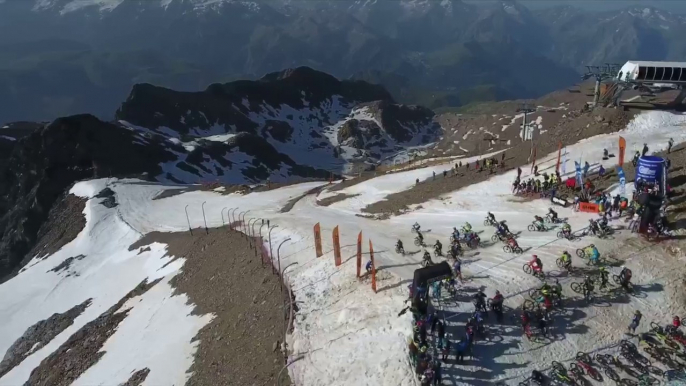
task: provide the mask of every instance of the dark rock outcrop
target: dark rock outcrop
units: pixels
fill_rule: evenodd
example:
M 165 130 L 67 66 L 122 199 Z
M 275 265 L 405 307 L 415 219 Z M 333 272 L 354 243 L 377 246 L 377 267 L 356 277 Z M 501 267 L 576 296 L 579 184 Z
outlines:
M 252 112 L 259 112 L 261 104 L 277 107 L 287 105 L 297 109 L 311 108 L 316 109 L 334 96 L 339 96 L 349 102 L 368 102 L 378 100 L 393 102 L 391 95 L 381 86 L 373 85 L 363 81 L 339 80 L 332 76 L 306 67 L 301 67 L 268 74 L 256 81 L 248 80 L 241 80 L 223 84 L 212 84 L 203 92 L 181 92 L 146 84 L 138 84 L 134 86 L 132 92 L 116 113 L 116 118 L 141 126 L 153 129 L 160 127 L 167 127 L 183 135 L 189 133 L 189 127 L 204 130 L 219 126 L 224 132 L 246 132 L 257 134 L 261 127 L 247 116 Z
M 158 163 L 173 160 L 173 155 L 160 145 L 155 146 L 153 142 L 146 146 L 135 145 L 136 134 L 113 124 L 103 122 L 89 114 L 58 119 L 41 130 L 35 131 L 21 140 L 0 172 L 0 236 L 0 278 L 15 271 L 19 263 L 34 245 L 39 229 L 56 201 L 75 181 L 112 175 L 121 176 L 139 176 L 146 171 L 153 176 L 162 172 Z

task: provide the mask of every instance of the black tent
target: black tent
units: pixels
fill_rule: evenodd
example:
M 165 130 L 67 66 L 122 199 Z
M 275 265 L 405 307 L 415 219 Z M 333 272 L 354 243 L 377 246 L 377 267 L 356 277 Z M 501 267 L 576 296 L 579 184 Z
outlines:
M 425 287 L 430 283 L 450 277 L 453 275 L 449 264 L 445 261 L 438 264 L 415 270 L 412 286 L 412 292 L 416 297 L 418 292 L 415 290 L 419 287 Z

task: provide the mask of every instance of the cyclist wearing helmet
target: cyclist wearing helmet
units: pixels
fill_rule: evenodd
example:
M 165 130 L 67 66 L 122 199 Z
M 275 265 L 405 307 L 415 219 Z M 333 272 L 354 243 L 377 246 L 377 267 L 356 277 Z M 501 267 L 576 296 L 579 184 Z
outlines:
M 605 267 L 601 266 L 599 269 L 600 285 L 600 289 L 602 289 L 606 288 L 608 283 L 609 273 Z
M 593 280 L 589 275 L 585 275 L 584 282 L 584 295 L 587 300 L 593 292 L 594 290 L 594 284 Z
M 600 256 L 598 251 L 594 244 L 591 244 L 587 249 L 588 251 L 589 259 L 592 264 L 598 264 Z
M 566 235 L 572 234 L 571 233 L 572 230 L 571 227 L 568 223 L 564 223 L 562 226 L 562 232 Z
M 561 256 L 561 260 L 563 264 L 564 267 L 568 269 L 569 268 L 571 267 L 571 255 L 566 251 L 565 250 Z
M 487 217 L 492 224 L 497 224 L 497 222 L 494 215 L 489 211 L 487 214 Z
M 453 230 L 452 236 L 453 240 L 459 240 L 460 233 L 456 227 L 454 227 Z
M 562 287 L 558 279 L 555 279 L 555 284 L 552 289 L 553 289 L 553 293 L 554 293 L 558 300 L 561 300 L 562 294 Z
M 499 222 L 501 228 L 505 230 L 505 232 L 510 233 L 509 227 L 507 225 L 505 220 L 503 220 Z
M 470 223 L 469 222 L 465 222 L 465 224 L 462 228 L 463 232 L 466 233 L 471 233 L 472 231 L 472 227 Z
M 558 221 L 558 216 L 557 212 L 556 212 L 551 208 L 549 208 L 548 214 L 551 218 L 552 222 L 555 223 Z
M 593 219 L 589 219 L 589 228 L 594 235 L 597 235 L 599 232 L 599 227 L 597 222 Z
M 535 270 L 533 271 L 542 272 L 543 270 L 543 265 L 540 259 L 537 255 L 533 255 L 532 257 L 533 257 L 531 261 L 530 262 L 531 267 Z

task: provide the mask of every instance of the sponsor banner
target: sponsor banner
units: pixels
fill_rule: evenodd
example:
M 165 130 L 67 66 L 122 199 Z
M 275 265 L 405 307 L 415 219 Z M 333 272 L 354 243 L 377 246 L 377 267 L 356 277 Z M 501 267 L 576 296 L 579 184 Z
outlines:
M 599 205 L 591 203 L 583 203 L 583 202 L 579 204 L 579 210 L 582 212 L 594 213 L 598 213 L 599 211 Z
M 625 174 L 622 167 L 618 167 L 618 173 L 619 181 L 620 195 L 625 195 L 626 193 L 626 181 Z

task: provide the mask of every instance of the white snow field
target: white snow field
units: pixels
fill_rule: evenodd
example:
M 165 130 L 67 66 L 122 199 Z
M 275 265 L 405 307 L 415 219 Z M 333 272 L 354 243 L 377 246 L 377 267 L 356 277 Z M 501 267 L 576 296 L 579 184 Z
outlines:
M 410 188 L 416 179 L 431 178 L 431 168 L 379 176 L 348 189 L 360 195 L 323 208 L 317 205 L 315 195 L 304 196 L 289 212 L 279 213 L 287 202 L 324 183 L 306 183 L 248 195 L 195 191 L 153 201 L 154 196 L 165 190 L 181 187 L 133 180 L 97 180 L 77 183 L 71 192 L 82 197 L 92 197 L 107 185 L 114 191 L 119 205 L 111 210 L 99 204 L 99 199 L 91 198 L 86 207 L 87 226 L 76 239 L 45 260 L 33 259 L 24 271 L 0 287 L 0 352 L 4 352 L 29 326 L 92 298 L 94 303 L 67 329 L 0 379 L 0 385 L 24 384 L 33 368 L 78 329 L 108 309 L 145 278 L 163 280 L 146 293 L 127 302 L 123 307 L 132 310 L 104 345 L 105 356 L 76 381 L 76 385 L 107 385 L 124 383 L 133 371 L 147 367 L 151 370 L 143 385 L 183 385 L 197 345 L 190 340 L 213 316 L 193 316 L 185 296 L 173 296 L 168 280 L 183 269 L 183 258 L 165 266 L 171 260 L 162 244 L 153 244 L 148 252 L 128 251 L 129 246 L 149 231 L 187 231 L 186 205 L 192 227 L 203 226 L 202 206 L 211 232 L 220 231 L 227 208 L 241 208 L 234 213 L 248 211 L 246 218 L 263 218 L 278 226 L 271 235 L 275 255 L 277 244 L 290 237 L 281 250 L 281 265 L 299 303 L 293 333 L 288 339 L 292 363 L 289 368 L 291 378 L 297 385 L 417 385 L 407 356 L 407 337 L 411 335 L 411 315 L 396 315 L 404 306 L 408 286 L 421 258 L 421 251 L 412 245 L 411 224 L 418 220 L 430 245 L 437 237 L 446 245 L 451 228 L 470 222 L 486 242 L 494 230 L 481 225 L 488 210 L 507 222 L 513 232 L 521 232 L 517 241 L 527 250 L 523 255 L 504 254 L 500 243 L 465 252 L 463 274 L 469 278 L 465 291 L 483 286 L 490 297 L 497 288 L 506 296 L 505 307 L 516 308 L 529 288 L 541 283 L 523 273 L 522 266 L 534 253 L 540 255 L 547 273 L 555 274 L 555 260 L 565 248 L 571 252 L 594 241 L 602 254 L 628 243 L 628 232 L 619 232 L 614 240 L 601 242 L 587 238 L 577 242 L 555 239 L 556 230 L 537 233 L 525 231 L 534 214 L 544 214 L 551 203 L 544 200 L 526 201 L 511 196 L 509 189 L 516 172 L 501 175 L 422 204 L 423 209 L 381 221 L 356 216 L 364 205 L 383 199 L 383 195 Z M 520 330 L 508 322 L 492 339 L 474 345 L 477 359 L 464 366 L 446 364 L 443 374 L 450 384 L 484 384 L 500 381 L 515 385 L 534 369 L 546 369 L 552 360 L 567 361 L 578 351 L 595 351 L 620 341 L 634 309 L 640 309 L 645 316 L 639 331 L 653 320 L 664 324 L 673 313 L 685 313 L 677 294 L 660 289 L 670 281 L 670 256 L 650 257 L 655 253 L 645 249 L 640 255 L 628 256 L 627 265 L 634 270 L 634 281 L 646 295 L 615 303 L 589 306 L 571 300 L 566 312 L 554 322 L 552 343 L 534 343 L 522 338 Z M 670 136 L 678 143 L 686 142 L 686 116 L 658 111 L 639 115 L 623 132 L 591 138 L 567 147 L 567 172 L 573 172 L 573 161 L 582 158 L 597 166 L 604 147 L 616 154 L 619 134 L 628 140 L 627 158 L 646 141 L 652 152 L 665 147 Z M 373 293 L 368 279 L 355 278 L 355 243 L 359 231 L 363 232 L 363 251 L 367 260 L 368 240 L 373 240 L 378 272 L 378 293 Z M 460 336 L 472 302 L 445 302 L 441 304 L 448 321 L 448 338 L 454 342 Z M 334 267 L 330 231 L 339 225 L 344 265 Z M 559 209 L 575 230 L 585 227 L 591 215 Z M 69 257 L 81 254 L 87 257 L 74 261 L 69 269 L 79 274 L 67 276 L 48 271 Z M 321 223 L 325 255 L 317 260 L 313 246 L 313 224 Z M 539 171 L 552 171 L 558 154 L 550 154 L 539 165 Z M 403 239 L 408 253 L 404 257 L 393 252 L 396 239 Z M 653 258 L 650 268 L 642 264 L 647 257 Z M 567 291 L 570 279 L 560 277 Z M 617 159 L 610 157 L 605 166 L 610 167 Z

